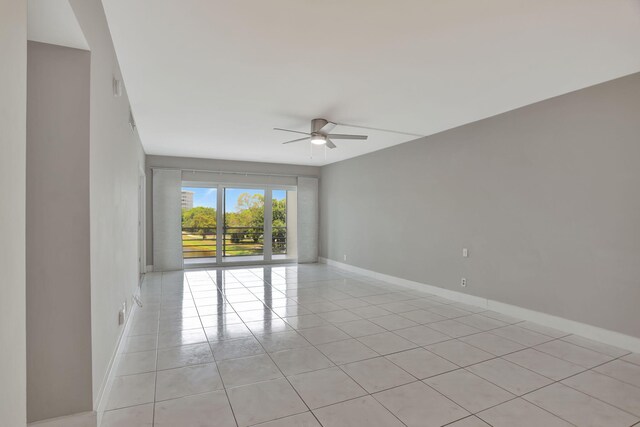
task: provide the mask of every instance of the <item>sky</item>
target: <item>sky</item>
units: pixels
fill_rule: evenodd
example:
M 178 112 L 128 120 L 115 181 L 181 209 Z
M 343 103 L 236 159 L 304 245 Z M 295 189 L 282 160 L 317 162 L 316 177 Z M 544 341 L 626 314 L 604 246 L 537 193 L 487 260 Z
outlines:
M 183 187 L 182 189 L 186 191 L 190 191 L 194 192 L 194 206 L 200 206 L 216 208 L 217 202 L 217 188 L 212 188 Z M 250 195 L 259 194 L 264 194 L 264 190 L 227 188 L 225 192 L 225 203 L 228 211 L 235 212 L 237 209 L 237 200 L 239 195 L 243 193 L 249 193 Z M 286 198 L 286 190 L 273 190 L 272 193 L 274 199 L 280 200 Z

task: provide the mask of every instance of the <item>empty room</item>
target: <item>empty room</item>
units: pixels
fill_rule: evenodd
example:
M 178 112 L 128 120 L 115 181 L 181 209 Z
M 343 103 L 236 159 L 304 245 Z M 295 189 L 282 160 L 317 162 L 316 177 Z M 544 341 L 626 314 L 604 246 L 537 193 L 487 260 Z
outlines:
M 636 0 L 323 0 L 0 0 L 0 272 L 0 427 L 640 427 L 640 2 Z

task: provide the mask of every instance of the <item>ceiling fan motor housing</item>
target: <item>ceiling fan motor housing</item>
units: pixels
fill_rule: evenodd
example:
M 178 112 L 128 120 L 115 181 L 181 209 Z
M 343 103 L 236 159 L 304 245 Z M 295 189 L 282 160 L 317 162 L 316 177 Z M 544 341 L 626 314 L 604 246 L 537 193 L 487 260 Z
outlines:
M 311 121 L 311 134 L 318 133 L 320 133 L 320 130 L 329 123 L 326 119 L 316 118 Z

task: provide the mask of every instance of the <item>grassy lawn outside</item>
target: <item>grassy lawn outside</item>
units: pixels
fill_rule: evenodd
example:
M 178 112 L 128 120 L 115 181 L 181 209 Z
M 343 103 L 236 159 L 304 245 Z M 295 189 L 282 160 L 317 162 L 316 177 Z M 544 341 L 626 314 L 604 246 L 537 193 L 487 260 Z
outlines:
M 190 234 L 182 233 L 183 249 L 184 258 L 191 258 L 212 257 L 216 257 L 216 235 L 210 235 Z M 257 243 L 250 239 L 243 239 L 236 243 L 231 243 L 231 236 L 226 234 L 225 256 L 259 255 L 263 253 L 263 243 L 261 238 Z

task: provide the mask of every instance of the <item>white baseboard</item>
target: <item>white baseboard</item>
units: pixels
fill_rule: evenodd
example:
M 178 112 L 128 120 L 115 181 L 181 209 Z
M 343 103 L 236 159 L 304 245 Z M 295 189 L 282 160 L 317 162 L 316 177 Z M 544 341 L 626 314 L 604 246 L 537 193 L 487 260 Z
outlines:
M 120 349 L 122 345 L 124 337 L 127 336 L 133 322 L 132 321 L 137 312 L 138 306 L 135 301 L 132 300 L 130 312 L 111 358 L 105 379 L 94 402 L 94 412 L 96 415 L 96 426 L 100 426 L 104 412 L 105 412 L 108 400 L 115 376 L 115 374 L 118 370 Z
M 153 265 L 147 265 L 146 268 L 145 272 L 153 272 Z
M 491 310 L 565 332 L 574 334 L 633 352 L 640 353 L 640 338 L 635 337 L 583 323 L 559 317 L 545 313 L 501 302 L 446 289 L 385 274 L 361 268 L 322 257 L 320 257 L 319 262 L 351 272 L 359 274 L 379 280 L 421 291 L 459 302 Z
M 62 417 L 49 419 L 31 423 L 28 424 L 28 427 L 97 427 L 97 418 L 95 410 L 90 412 L 80 413 Z

